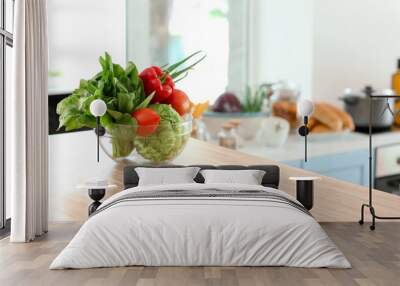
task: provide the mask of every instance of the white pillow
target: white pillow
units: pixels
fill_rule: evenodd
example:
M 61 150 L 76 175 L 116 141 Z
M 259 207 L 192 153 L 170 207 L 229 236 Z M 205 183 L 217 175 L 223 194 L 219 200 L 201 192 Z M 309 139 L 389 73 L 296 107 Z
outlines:
M 207 169 L 200 172 L 204 178 L 206 183 L 231 183 L 240 184 L 257 185 L 261 185 L 264 176 L 266 172 L 261 170 L 223 170 Z
M 194 179 L 198 173 L 200 169 L 199 167 L 165 168 L 154 168 L 138 167 L 134 169 L 138 175 L 139 179 L 138 186 L 154 185 L 177 184 L 191 183 L 195 183 Z

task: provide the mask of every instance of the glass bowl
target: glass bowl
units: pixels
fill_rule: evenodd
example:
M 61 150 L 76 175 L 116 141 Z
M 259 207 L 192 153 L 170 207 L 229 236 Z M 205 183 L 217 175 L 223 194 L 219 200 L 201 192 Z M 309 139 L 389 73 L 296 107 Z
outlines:
M 104 152 L 112 159 L 116 161 L 126 160 L 126 159 L 138 162 L 158 164 L 168 162 L 176 158 L 183 150 L 191 134 L 192 128 L 192 119 L 187 119 L 177 123 L 163 122 L 158 125 L 142 127 L 130 125 L 114 124 L 112 128 L 107 129 L 105 134 L 100 138 L 100 145 Z

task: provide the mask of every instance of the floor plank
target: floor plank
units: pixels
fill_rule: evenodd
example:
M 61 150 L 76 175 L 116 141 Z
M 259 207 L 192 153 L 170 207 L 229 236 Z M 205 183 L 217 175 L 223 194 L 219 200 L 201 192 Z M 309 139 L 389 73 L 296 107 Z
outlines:
M 398 285 L 398 275 L 400 271 L 400 222 L 379 222 L 375 232 L 371 232 L 367 225 L 360 226 L 356 223 L 320 223 L 331 238 L 345 254 L 352 264 L 353 268 L 348 270 L 338 269 L 316 269 L 276 267 L 127 267 L 78 270 L 48 270 L 49 264 L 79 229 L 81 223 L 52 223 L 48 234 L 29 244 L 10 244 L 7 239 L 0 240 L 0 285 L 4 286 L 27 285 L 64 285 L 68 286 L 77 285 L 125 285 L 148 286 L 179 286 L 183 285 L 204 286 L 215 286 L 219 285 L 238 286 L 293 285 L 315 286 L 324 285 L 384 286 Z

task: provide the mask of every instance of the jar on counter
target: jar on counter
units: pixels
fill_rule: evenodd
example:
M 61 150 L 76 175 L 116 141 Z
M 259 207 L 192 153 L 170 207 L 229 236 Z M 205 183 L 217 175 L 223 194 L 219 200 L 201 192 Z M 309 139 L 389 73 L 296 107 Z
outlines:
M 218 133 L 218 141 L 220 146 L 231 149 L 236 149 L 237 147 L 237 137 L 235 134 L 234 129 L 232 125 L 228 123 L 225 123 L 222 128 Z
M 235 136 L 236 140 L 236 147 L 239 148 L 243 147 L 244 145 L 244 140 L 239 134 L 239 127 L 241 123 L 241 121 L 239 120 L 233 119 L 227 122 L 228 125 L 229 123 L 232 127 L 231 133 Z
M 297 103 L 300 97 L 301 91 L 300 86 L 293 83 L 281 82 L 276 88 L 273 96 L 274 100 L 272 107 L 272 115 L 286 119 L 289 122 L 291 129 L 297 128 L 298 124 Z
M 193 121 L 192 126 L 193 124 L 192 131 L 191 137 L 204 141 L 210 141 L 210 135 L 205 124 L 201 119 L 202 118 L 194 118 Z

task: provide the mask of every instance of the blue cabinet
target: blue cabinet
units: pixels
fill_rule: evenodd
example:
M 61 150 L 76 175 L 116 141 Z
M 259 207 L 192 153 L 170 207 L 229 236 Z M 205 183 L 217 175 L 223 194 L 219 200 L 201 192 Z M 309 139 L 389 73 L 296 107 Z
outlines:
M 334 154 L 309 158 L 308 162 L 304 162 L 303 160 L 285 161 L 284 163 L 291 166 L 312 171 L 319 174 L 324 175 L 357 184 L 368 186 L 368 150 L 363 149 L 354 151 Z

